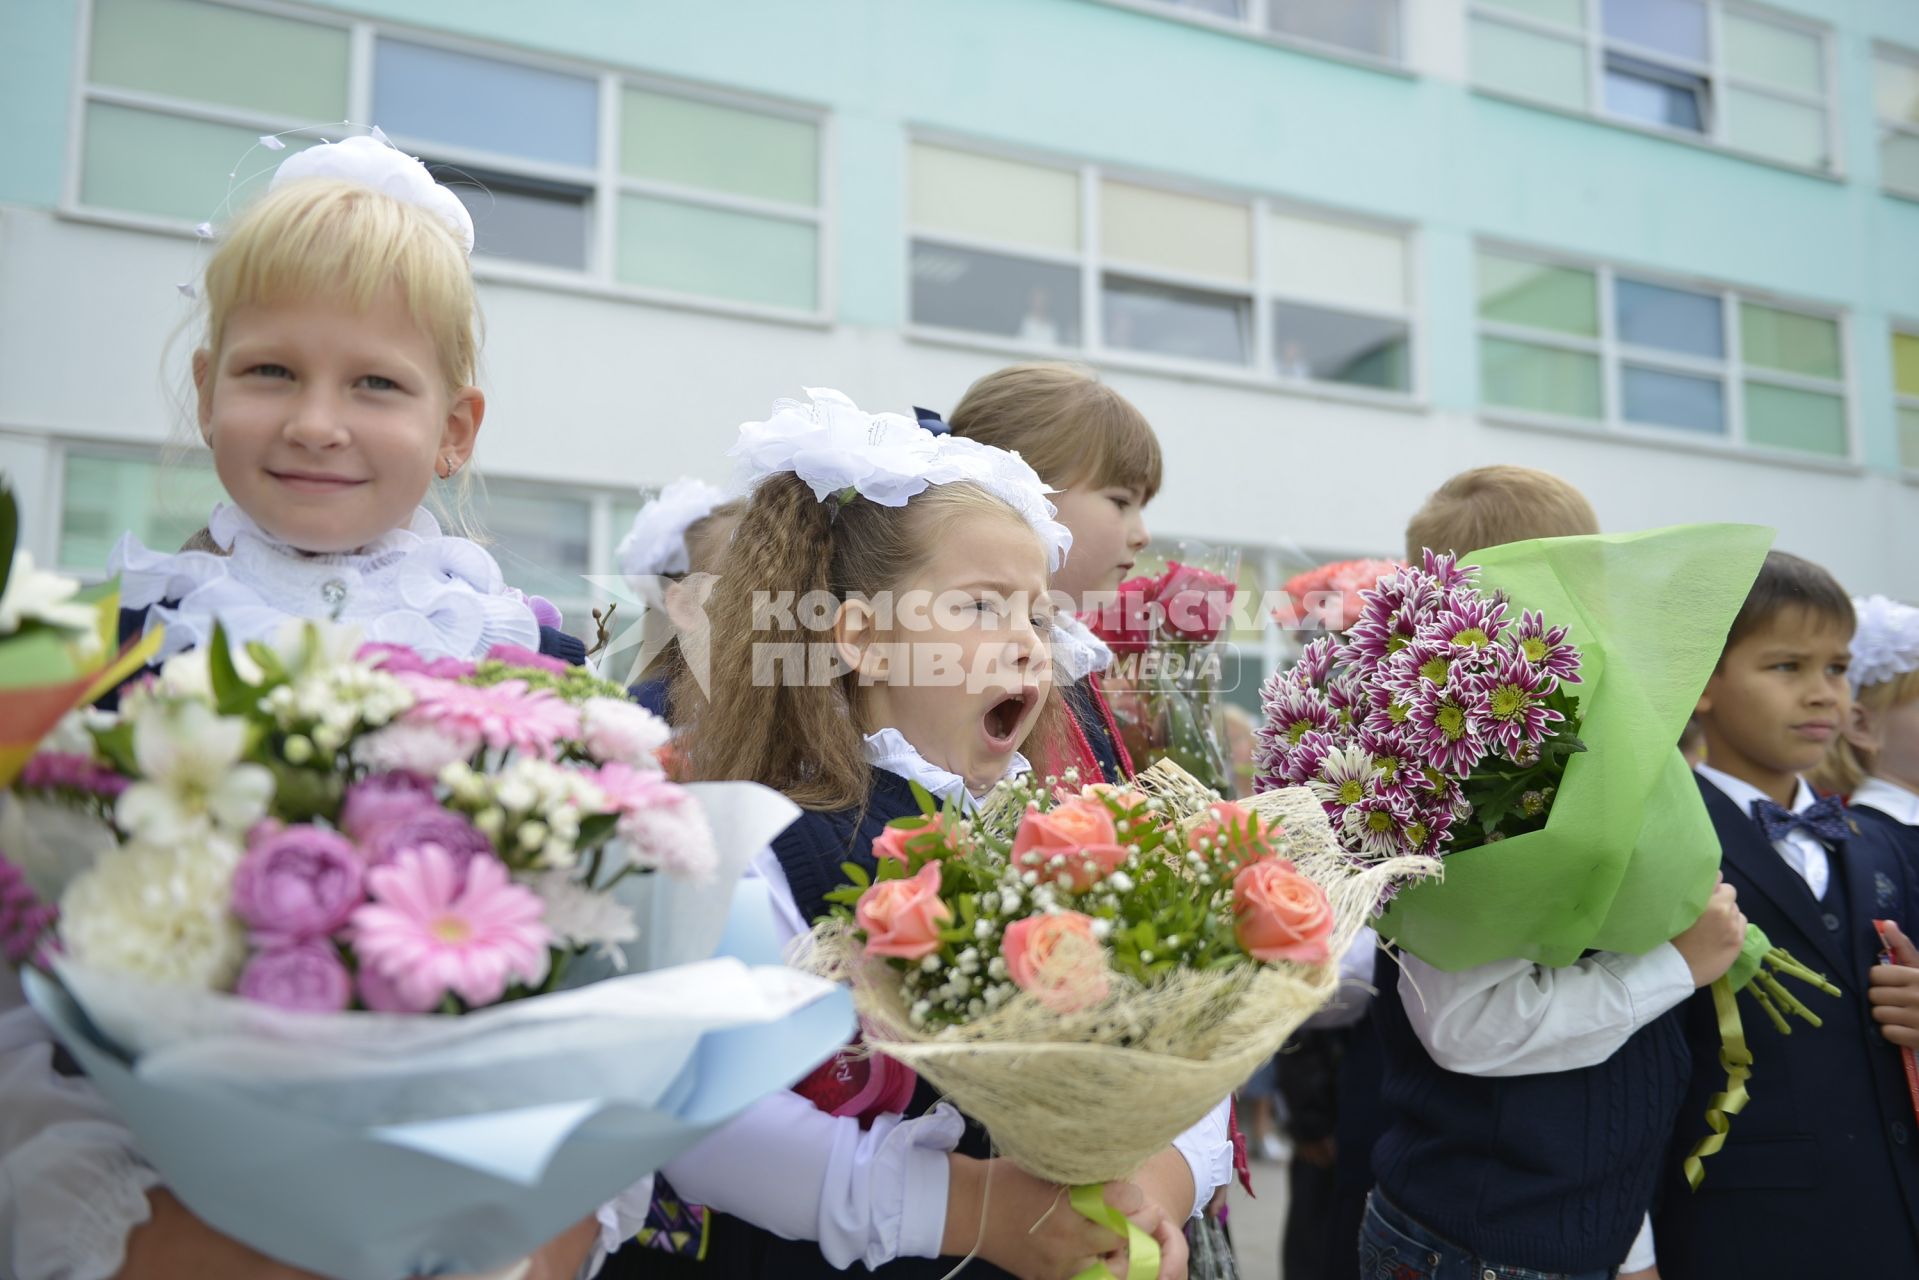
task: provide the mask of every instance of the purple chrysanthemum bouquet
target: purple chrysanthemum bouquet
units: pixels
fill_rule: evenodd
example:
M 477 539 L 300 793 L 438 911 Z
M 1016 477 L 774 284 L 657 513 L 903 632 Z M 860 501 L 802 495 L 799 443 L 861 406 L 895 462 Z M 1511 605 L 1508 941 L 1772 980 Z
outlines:
M 1363 611 L 1342 639 L 1326 636 L 1310 642 L 1297 664 L 1272 676 L 1262 692 L 1266 721 L 1258 733 L 1259 788 L 1306 785 L 1318 795 L 1346 850 L 1361 860 L 1454 853 L 1543 827 L 1568 759 L 1585 748 L 1578 736 L 1578 702 L 1564 687 L 1579 682 L 1580 652 L 1567 641 L 1567 629 L 1532 611 L 1512 617 L 1507 599 L 1475 585 L 1476 570 L 1428 550 L 1421 567 L 1405 566 L 1362 593 Z

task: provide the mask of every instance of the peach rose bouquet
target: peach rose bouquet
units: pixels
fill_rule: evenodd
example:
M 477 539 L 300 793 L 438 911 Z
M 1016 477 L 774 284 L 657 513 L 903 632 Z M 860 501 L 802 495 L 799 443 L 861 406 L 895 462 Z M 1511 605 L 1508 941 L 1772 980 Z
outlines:
M 837 915 L 815 928 L 814 965 L 829 976 L 851 979 L 870 1050 L 911 1066 L 987 1128 L 1000 1151 L 1040 1178 L 1080 1186 L 1124 1178 L 1220 1102 L 1335 992 L 1338 957 L 1388 884 L 1438 870 L 1431 858 L 1360 865 L 1344 855 L 1313 793 L 1297 787 L 1234 804 L 1165 760 L 1125 788 L 1019 780 L 1003 783 L 975 809 L 937 808 L 922 795 L 922 815 L 895 822 L 876 843 L 876 873 L 847 864 L 848 885 L 829 897 Z

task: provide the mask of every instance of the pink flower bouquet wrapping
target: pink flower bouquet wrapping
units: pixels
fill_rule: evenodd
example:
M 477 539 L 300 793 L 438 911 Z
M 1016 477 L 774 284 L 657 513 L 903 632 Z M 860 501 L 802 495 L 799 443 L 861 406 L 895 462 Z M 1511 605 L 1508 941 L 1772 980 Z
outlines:
M 1081 1187 L 1074 1206 L 1099 1220 L 1100 1205 L 1084 1188 L 1127 1176 L 1215 1107 L 1337 989 L 1337 958 L 1388 882 L 1434 867 L 1420 858 L 1360 867 L 1343 856 L 1312 794 L 1299 788 L 1258 797 L 1243 807 L 1223 800 L 1170 762 L 1161 762 L 1127 788 L 1003 784 L 970 816 L 951 808 L 894 823 L 875 845 L 876 873 L 847 863 L 848 886 L 830 896 L 840 916 L 814 930 L 816 968 L 851 980 L 871 1050 L 909 1065 L 988 1129 L 998 1149 L 1036 1176 Z
M 514 1262 L 761 1094 L 790 1083 L 844 1039 L 851 1018 L 831 985 L 788 968 L 715 955 L 724 930 L 771 936 L 766 914 L 736 919 L 734 887 L 747 862 L 795 813 L 781 796 L 746 784 L 683 788 L 666 780 L 652 754 L 667 740 L 665 725 L 592 675 L 505 650 L 477 663 L 431 661 L 397 646 L 363 646 L 346 631 L 309 624 L 278 644 L 229 650 L 223 636 L 124 691 L 117 716 L 88 713 L 65 722 L 24 768 L 5 807 L 37 818 L 0 820 L 0 945 L 31 965 L 26 992 L 125 1116 L 168 1185 L 213 1225 L 297 1266 L 352 1280 L 482 1269 Z M 756 1049 L 751 1071 L 717 1065 L 720 1042 Z M 174 1128 L 190 1112 L 202 1117 L 198 1134 Z M 209 1128 L 247 1143 L 204 1141 Z

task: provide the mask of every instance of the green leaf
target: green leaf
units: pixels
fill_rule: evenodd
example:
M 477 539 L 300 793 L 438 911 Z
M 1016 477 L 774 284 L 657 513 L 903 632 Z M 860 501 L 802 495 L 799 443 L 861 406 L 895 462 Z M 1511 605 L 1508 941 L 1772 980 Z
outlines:
M 222 715 L 244 715 L 258 707 L 258 692 L 244 680 L 232 658 L 229 637 L 221 624 L 216 621 L 209 651 L 209 680 L 216 708 Z
M 581 820 L 575 846 L 577 850 L 586 851 L 596 847 L 608 839 L 615 831 L 619 814 L 596 814 Z
M 10 575 L 18 540 L 19 517 L 17 504 L 10 487 L 0 482 L 0 598 L 3 598 Z
M 849 861 L 841 864 L 841 869 L 847 881 L 859 890 L 863 890 L 872 883 L 872 878 L 863 866 L 857 863 Z
M 134 729 L 131 722 L 121 720 L 108 729 L 95 731 L 93 735 L 97 747 L 117 771 L 129 777 L 136 778 L 140 776 L 133 745 Z
M 929 818 L 934 816 L 940 812 L 940 808 L 930 793 L 917 782 L 909 782 L 915 800 L 922 814 Z

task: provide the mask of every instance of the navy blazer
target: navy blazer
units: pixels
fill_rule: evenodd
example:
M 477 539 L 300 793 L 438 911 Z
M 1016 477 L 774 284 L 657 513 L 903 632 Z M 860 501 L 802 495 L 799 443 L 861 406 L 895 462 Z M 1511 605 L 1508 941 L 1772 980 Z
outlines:
M 1847 810 L 1859 827 L 1872 829 L 1884 836 L 1902 852 L 1912 870 L 1915 882 L 1919 884 L 1919 826 L 1910 825 L 1870 805 L 1851 805 Z
M 1789 1280 L 1840 1275 L 1919 1276 L 1919 1132 L 1899 1050 L 1883 1038 L 1867 1001 L 1868 971 L 1878 960 L 1875 918 L 1894 919 L 1910 934 L 1919 929 L 1919 878 L 1897 848 L 1878 830 L 1855 822 L 1856 833 L 1831 853 L 1832 876 L 1825 899 L 1818 901 L 1751 819 L 1711 781 L 1697 780 L 1721 843 L 1723 875 L 1737 890 L 1740 909 L 1775 943 L 1842 989 L 1838 998 L 1787 983 L 1825 1023 L 1818 1029 L 1793 1019 L 1791 1035 L 1781 1036 L 1754 1002 L 1740 997 L 1743 1028 L 1754 1059 L 1747 1108 L 1732 1118 L 1725 1147 L 1704 1161 L 1704 1179 L 1697 1193 L 1687 1188 L 1680 1162 L 1707 1130 L 1703 1119 L 1707 1098 L 1725 1086 L 1716 1016 L 1709 991 L 1697 991 L 1685 1008 L 1694 1072 L 1664 1174 L 1654 1233 L 1660 1273 L 1667 1280 L 1724 1277 L 1728 1280 Z

